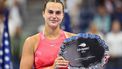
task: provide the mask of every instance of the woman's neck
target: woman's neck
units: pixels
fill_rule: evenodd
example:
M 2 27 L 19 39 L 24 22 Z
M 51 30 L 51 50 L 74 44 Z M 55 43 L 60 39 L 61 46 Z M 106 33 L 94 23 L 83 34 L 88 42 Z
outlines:
M 45 37 L 49 39 L 55 39 L 59 37 L 60 35 L 60 33 L 61 29 L 59 27 L 55 28 L 45 27 L 44 32 L 43 32 Z

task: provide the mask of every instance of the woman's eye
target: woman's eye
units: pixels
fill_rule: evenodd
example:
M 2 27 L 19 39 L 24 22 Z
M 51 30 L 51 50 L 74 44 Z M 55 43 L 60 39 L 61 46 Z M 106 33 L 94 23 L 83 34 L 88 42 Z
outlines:
M 61 14 L 61 11 L 56 11 L 57 16 L 58 15 Z
M 48 13 L 53 14 L 53 11 L 51 10 L 49 10 Z

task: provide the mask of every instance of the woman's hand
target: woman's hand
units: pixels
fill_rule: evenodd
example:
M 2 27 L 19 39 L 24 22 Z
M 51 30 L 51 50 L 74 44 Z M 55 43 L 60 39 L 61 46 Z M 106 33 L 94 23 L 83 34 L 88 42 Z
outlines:
M 61 56 L 57 57 L 57 59 L 55 61 L 54 65 L 54 69 L 68 69 L 68 67 L 69 61 L 67 61 L 62 57 Z
M 103 65 L 107 64 L 108 61 L 110 57 L 111 56 L 107 53 L 109 52 L 105 53 L 104 57 L 103 58 L 103 62 L 102 60 L 103 64 L 102 66 L 105 66 Z

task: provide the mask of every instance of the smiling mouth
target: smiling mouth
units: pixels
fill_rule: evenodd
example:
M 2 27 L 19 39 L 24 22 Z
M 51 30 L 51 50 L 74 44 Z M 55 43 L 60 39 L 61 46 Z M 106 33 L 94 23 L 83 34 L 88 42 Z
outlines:
M 53 20 L 50 21 L 53 23 L 55 23 L 59 21 Z

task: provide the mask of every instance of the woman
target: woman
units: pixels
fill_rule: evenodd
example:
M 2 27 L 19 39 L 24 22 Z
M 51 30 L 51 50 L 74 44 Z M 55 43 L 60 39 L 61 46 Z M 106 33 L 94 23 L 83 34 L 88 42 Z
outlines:
M 63 19 L 64 15 L 64 7 L 61 1 L 59 0 L 48 0 L 45 5 L 43 10 L 43 14 L 42 12 L 45 22 L 45 28 L 43 32 L 39 33 L 27 38 L 24 44 L 23 49 L 21 61 L 20 65 L 20 69 L 32 69 L 33 65 L 35 69 L 52 69 L 50 68 L 54 69 L 53 66 L 54 62 L 58 55 L 59 50 L 62 43 L 67 37 L 70 37 L 76 34 L 69 33 L 62 30 L 61 31 L 60 25 Z M 66 64 L 69 62 L 64 61 Z M 64 59 L 62 58 L 57 58 L 59 59 Z M 63 60 L 61 60 L 62 63 Z

